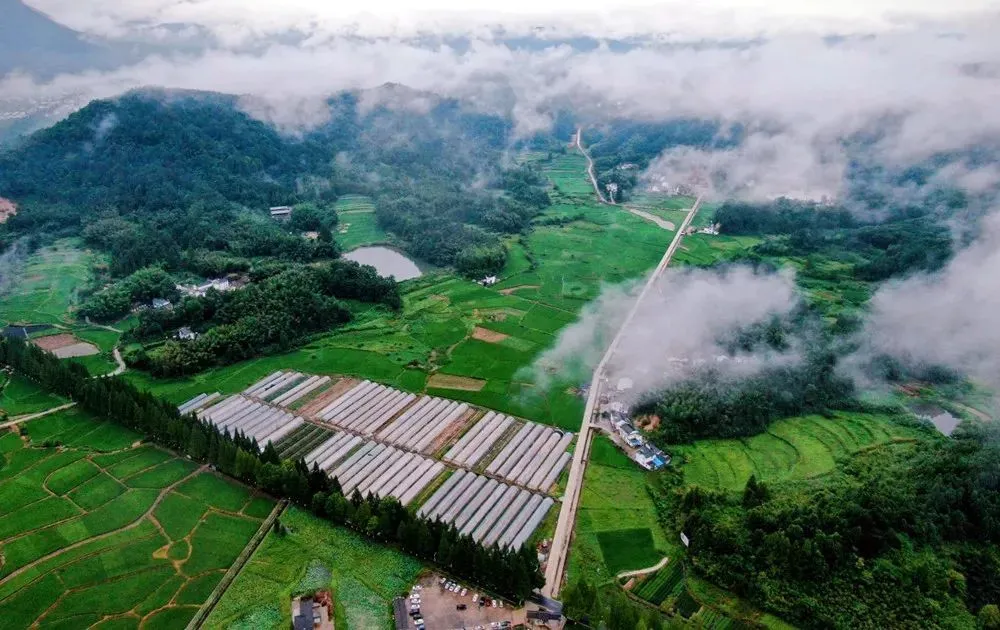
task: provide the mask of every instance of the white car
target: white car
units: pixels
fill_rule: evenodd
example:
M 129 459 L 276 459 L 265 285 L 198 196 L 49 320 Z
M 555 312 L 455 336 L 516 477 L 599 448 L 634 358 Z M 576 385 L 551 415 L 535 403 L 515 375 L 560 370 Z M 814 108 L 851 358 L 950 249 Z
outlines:
M 460 594 L 461 597 L 467 596 L 468 592 L 466 588 L 462 588 Z
M 492 602 L 492 606 L 495 608 L 498 607 L 498 603 L 497 600 L 493 600 Z
M 471 598 L 473 601 L 477 601 L 479 596 L 478 593 L 473 593 L 471 597 Z

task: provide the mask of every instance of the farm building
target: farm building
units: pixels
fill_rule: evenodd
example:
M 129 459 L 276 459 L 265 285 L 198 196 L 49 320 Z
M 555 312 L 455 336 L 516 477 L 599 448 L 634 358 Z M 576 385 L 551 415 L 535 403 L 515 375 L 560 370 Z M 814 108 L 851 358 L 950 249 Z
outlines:
M 669 464 L 671 460 L 670 456 L 649 443 L 646 443 L 636 451 L 632 458 L 644 468 L 648 470 L 657 470 Z
M 291 608 L 293 630 L 334 630 L 335 626 L 332 617 L 333 608 L 332 601 L 329 591 L 320 591 L 312 596 L 294 597 Z
M 177 339 L 186 341 L 190 341 L 194 340 L 198 338 L 199 334 L 193 331 L 188 327 L 182 327 L 177 331 L 176 336 Z
M 151 304 L 152 308 L 157 309 L 163 309 L 170 308 L 172 305 L 170 301 L 165 299 L 159 298 L 154 298 Z
M 290 218 L 292 211 L 292 206 L 277 206 L 275 207 L 270 207 L 269 210 L 270 216 L 274 219 L 280 221 L 286 221 Z
M 227 278 L 214 278 L 205 283 L 198 285 L 185 285 L 177 284 L 176 289 L 183 295 L 194 297 L 204 297 L 209 289 L 214 289 L 221 292 L 226 292 L 238 288 L 236 284 L 232 282 Z
M 497 276 L 488 276 L 483 278 L 480 282 L 481 286 L 487 287 L 495 285 L 498 281 Z
M 628 420 L 621 420 L 615 424 L 617 431 L 624 441 L 630 446 L 634 448 L 642 447 L 644 440 L 642 436 Z

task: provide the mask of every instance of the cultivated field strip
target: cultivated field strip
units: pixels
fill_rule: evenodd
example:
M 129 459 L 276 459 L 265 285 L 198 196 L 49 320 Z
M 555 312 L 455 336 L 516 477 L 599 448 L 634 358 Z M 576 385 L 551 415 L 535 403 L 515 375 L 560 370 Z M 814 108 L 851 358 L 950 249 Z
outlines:
M 212 423 L 221 430 L 227 430 L 232 434 L 239 432 L 263 446 L 270 442 L 277 443 L 305 424 L 303 419 L 279 407 L 252 399 L 242 393 L 225 399 L 209 407 L 198 409 L 197 414 L 200 419 Z M 196 409 L 200 403 L 193 399 L 181 406 L 192 405 Z M 281 377 L 271 382 L 276 383 Z
M 444 456 L 444 460 L 460 466 L 475 467 L 491 448 L 515 422 L 513 418 L 496 412 L 490 411 L 459 439 Z
M 419 515 L 454 525 L 461 534 L 469 535 L 486 546 L 496 544 L 502 547 L 520 548 L 539 525 L 554 502 L 551 498 L 465 470 L 458 470 L 438 489 L 418 511 Z
M 560 431 L 544 425 L 529 422 L 524 424 L 521 428 L 486 468 L 486 473 L 534 490 L 547 490 L 555 481 L 571 457 L 566 450 L 572 441 L 574 434 Z
M 274 399 L 273 404 L 284 406 L 290 405 L 307 395 L 325 385 L 331 381 L 330 376 L 313 376 Z
M 276 444 L 279 456 L 283 459 L 289 459 L 296 460 L 304 457 L 313 452 L 316 448 L 337 436 L 334 432 L 324 427 L 307 423 L 296 429 Z

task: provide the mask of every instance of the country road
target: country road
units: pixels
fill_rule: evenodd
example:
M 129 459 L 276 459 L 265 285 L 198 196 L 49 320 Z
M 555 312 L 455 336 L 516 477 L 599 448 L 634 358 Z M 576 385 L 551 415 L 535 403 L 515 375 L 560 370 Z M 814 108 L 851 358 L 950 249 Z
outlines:
M 612 199 L 607 199 L 601 191 L 597 181 L 592 158 L 582 145 L 582 129 L 578 128 L 575 138 L 575 143 L 577 148 L 584 156 L 588 162 L 587 173 L 600 202 L 608 205 L 619 206 L 634 215 L 649 221 L 666 230 L 670 231 L 674 231 L 676 227 L 673 222 L 663 219 L 645 211 L 623 205 L 616 202 Z
M 678 230 L 656 268 L 652 272 L 594 372 L 562 503 L 545 574 L 545 584 L 542 591 L 548 597 L 557 597 L 561 589 L 587 462 L 589 458 L 592 436 L 591 420 L 596 413 L 605 379 L 605 369 L 634 318 L 640 305 L 669 264 L 681 241 L 684 233 L 700 207 L 703 198 L 699 196 Z M 588 157 L 588 174 L 599 198 L 604 201 L 594 176 L 592 160 Z M 580 132 L 577 136 L 577 146 L 587 156 L 580 143 Z
M 32 420 L 73 407 L 78 403 L 74 402 L 70 402 L 65 404 L 45 410 L 41 412 L 16 416 L 9 421 L 0 425 L 0 429 L 8 428 L 14 425 Z

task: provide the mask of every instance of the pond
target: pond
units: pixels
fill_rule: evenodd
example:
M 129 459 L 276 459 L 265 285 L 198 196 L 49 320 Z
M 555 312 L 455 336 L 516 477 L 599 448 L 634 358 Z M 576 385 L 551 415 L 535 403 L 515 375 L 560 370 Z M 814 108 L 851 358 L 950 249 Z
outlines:
M 381 246 L 373 246 L 369 247 L 360 247 L 343 255 L 345 259 L 372 266 L 383 276 L 394 276 L 397 281 L 407 280 L 413 278 L 420 277 L 422 273 L 416 263 L 400 252 L 390 248 Z
M 911 406 L 911 408 L 917 416 L 929 421 L 943 434 L 950 436 L 961 420 L 942 408 L 931 404 L 921 403 Z

